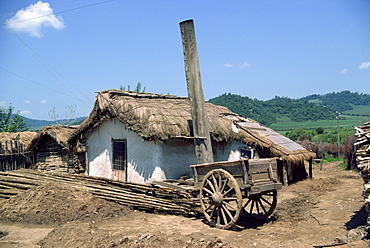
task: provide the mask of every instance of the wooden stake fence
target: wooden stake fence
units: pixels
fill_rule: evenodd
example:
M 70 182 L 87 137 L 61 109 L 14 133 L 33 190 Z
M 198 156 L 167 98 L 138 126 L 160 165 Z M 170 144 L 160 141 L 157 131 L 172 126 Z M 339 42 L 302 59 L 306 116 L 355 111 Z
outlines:
M 26 159 L 26 152 L 20 140 L 20 135 L 17 135 L 15 139 L 10 141 L 0 142 L 0 171 L 9 171 L 16 170 L 22 168 L 26 168 L 27 164 Z

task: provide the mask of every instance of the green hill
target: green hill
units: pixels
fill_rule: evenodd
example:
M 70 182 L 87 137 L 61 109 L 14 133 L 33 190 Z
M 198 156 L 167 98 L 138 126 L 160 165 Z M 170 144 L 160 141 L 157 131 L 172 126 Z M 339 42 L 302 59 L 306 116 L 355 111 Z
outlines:
M 344 91 L 338 92 L 329 93 L 322 95 L 314 94 L 298 99 L 302 101 L 307 101 L 313 103 L 323 106 L 334 112 L 337 111 L 349 114 L 353 111 L 358 115 L 366 115 L 370 116 L 370 109 L 368 108 L 370 103 L 370 94 L 355 93 L 348 91 Z
M 265 125 L 269 126 L 274 123 L 278 123 L 280 119 L 288 119 L 295 122 L 299 122 L 323 120 L 335 120 L 335 113 L 322 106 L 306 101 L 297 100 L 284 97 L 276 97 L 273 99 L 267 101 L 263 101 L 229 93 L 210 99 L 211 103 L 224 106 L 228 108 L 232 111 L 260 122 Z
M 25 117 L 23 117 L 24 122 L 26 122 L 26 127 L 31 131 L 37 131 L 43 127 L 46 126 L 55 125 L 59 123 L 72 123 L 73 125 L 77 125 L 81 123 L 86 117 L 81 117 L 77 118 L 74 120 L 64 120 L 52 121 L 42 120 L 32 119 Z
M 337 127 L 338 123 L 337 118 L 337 111 L 340 112 L 340 126 L 350 128 L 361 125 L 365 122 L 370 120 L 370 94 L 353 93 L 349 91 L 344 91 L 336 93 L 335 92 L 322 95 L 316 94 L 298 99 L 292 99 L 285 97 L 276 97 L 270 100 L 264 101 L 229 93 L 210 99 L 209 102 L 227 107 L 232 111 L 255 120 L 278 131 L 282 131 L 291 130 L 299 128 L 312 129 L 319 127 L 328 128 L 332 128 Z

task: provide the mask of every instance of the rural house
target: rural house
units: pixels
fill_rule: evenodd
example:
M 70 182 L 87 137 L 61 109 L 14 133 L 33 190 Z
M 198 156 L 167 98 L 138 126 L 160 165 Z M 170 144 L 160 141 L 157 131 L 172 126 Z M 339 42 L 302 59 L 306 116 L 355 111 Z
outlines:
M 75 172 L 84 171 L 85 150 L 80 146 L 76 146 L 80 150 L 76 149 L 74 153 L 70 151 L 68 140 L 71 134 L 76 131 L 77 127 L 75 126 L 47 126 L 40 129 L 28 146 L 27 150 L 30 151 L 33 169 L 42 170 L 53 170 L 61 172 Z
M 191 115 L 189 99 L 185 97 L 115 90 L 98 91 L 93 110 L 71 137 L 69 141 L 72 145 L 80 143 L 86 145 L 86 174 L 88 175 L 140 183 L 150 182 L 154 180 L 177 179 L 183 176 L 192 177 L 192 172 L 188 165 L 196 164 L 195 150 L 193 144 Z M 304 164 L 305 161 L 314 159 L 315 154 L 308 151 L 298 144 L 253 120 L 234 113 L 222 106 L 206 103 L 213 151 L 214 161 L 238 160 L 242 157 L 256 158 L 279 157 L 281 162 L 281 167 L 284 166 L 288 175 L 288 181 L 291 182 L 304 179 L 307 175 Z

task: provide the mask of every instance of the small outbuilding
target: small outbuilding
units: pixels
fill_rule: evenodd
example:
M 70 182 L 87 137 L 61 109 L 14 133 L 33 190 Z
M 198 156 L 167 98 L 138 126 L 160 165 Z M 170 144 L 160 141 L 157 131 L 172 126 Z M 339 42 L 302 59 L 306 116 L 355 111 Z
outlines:
M 27 149 L 30 153 L 33 166 L 33 169 L 40 170 L 54 170 L 60 172 L 76 172 L 85 171 L 84 164 L 85 154 L 85 150 L 80 148 L 79 152 L 72 152 L 67 141 L 73 132 L 77 131 L 77 126 L 47 126 L 40 129 L 29 145 Z
M 69 141 L 72 147 L 81 144 L 86 146 L 86 174 L 88 175 L 133 182 L 142 183 L 150 182 L 154 180 L 175 179 L 185 176 L 192 177 L 192 172 L 188 165 L 196 164 L 192 127 L 192 120 L 189 99 L 186 97 L 116 90 L 108 90 L 98 92 L 93 110 L 72 135 Z M 242 157 L 257 158 L 280 157 L 280 167 L 286 169 L 287 181 L 292 182 L 307 178 L 305 163 L 316 156 L 298 144 L 269 128 L 255 121 L 232 112 L 225 107 L 206 103 L 212 144 L 214 161 L 224 161 L 237 160 Z

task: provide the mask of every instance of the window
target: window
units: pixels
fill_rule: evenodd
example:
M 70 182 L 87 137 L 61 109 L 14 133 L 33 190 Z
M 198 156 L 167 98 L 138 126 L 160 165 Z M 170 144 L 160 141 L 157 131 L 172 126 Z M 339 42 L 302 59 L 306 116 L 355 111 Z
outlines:
M 255 157 L 255 153 L 256 155 L 255 149 L 251 147 L 241 147 L 240 150 L 240 154 L 241 158 L 245 158 L 254 159 Z
M 113 154 L 113 170 L 125 170 L 126 166 L 127 157 L 127 153 L 126 144 L 127 144 L 126 140 L 112 140 Z

